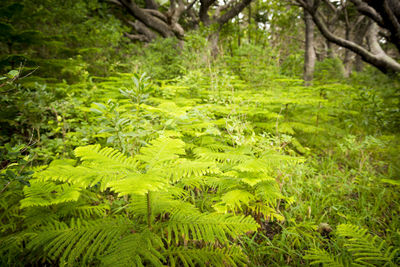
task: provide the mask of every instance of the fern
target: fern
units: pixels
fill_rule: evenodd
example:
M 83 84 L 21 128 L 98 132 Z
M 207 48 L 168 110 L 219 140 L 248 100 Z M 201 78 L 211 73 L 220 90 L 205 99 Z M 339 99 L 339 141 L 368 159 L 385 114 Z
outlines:
M 171 266 L 214 266 L 236 266 L 240 265 L 245 266 L 248 260 L 239 247 L 234 246 L 229 248 L 215 248 L 211 247 L 199 248 L 192 248 L 172 247 L 166 250 L 164 253 L 169 260 Z
M 140 173 L 127 175 L 123 178 L 107 183 L 107 187 L 110 187 L 113 191 L 117 192 L 120 196 L 132 194 L 144 195 L 150 191 L 166 190 L 168 187 L 167 180 L 163 177 L 161 173 L 158 173 L 153 171 L 145 174 Z
M 151 142 L 151 146 L 141 148 L 141 154 L 137 156 L 137 158 L 149 164 L 155 165 L 159 165 L 164 162 L 174 160 L 178 158 L 180 154 L 185 154 L 185 149 L 184 151 L 185 144 L 182 140 L 178 139 L 173 139 L 169 137 L 161 137 L 156 139 Z
M 176 250 L 183 238 L 185 243 L 189 240 L 205 242 L 211 244 L 218 242 L 225 245 L 219 250 L 210 250 L 199 248 L 197 252 L 209 255 L 227 252 L 224 256 L 210 260 L 210 262 L 240 262 L 241 257 L 232 252 L 228 240 L 235 239 L 248 232 L 257 230 L 258 224 L 250 217 L 204 213 L 190 203 L 181 199 L 190 194 L 183 188 L 188 188 L 189 180 L 196 184 L 205 184 L 198 178 L 212 175 L 217 178 L 227 169 L 232 169 L 230 161 L 223 163 L 207 160 L 190 160 L 184 157 L 186 144 L 178 138 L 161 136 L 142 148 L 136 158 L 128 158 L 112 148 L 101 149 L 97 146 L 89 146 L 76 149 L 75 154 L 82 162 L 78 166 L 60 161 L 53 162 L 46 170 L 37 173 L 32 188 L 26 188 L 26 197 L 20 204 L 32 210 L 55 205 L 60 212 L 48 222 L 43 221 L 35 226 L 35 233 L 30 233 L 28 247 L 35 254 L 42 254 L 35 251 L 41 251 L 52 260 L 67 265 L 97 263 L 101 262 L 106 265 L 117 260 L 118 264 L 126 266 L 161 265 L 167 260 L 164 256 L 165 244 Z M 131 202 L 113 211 L 116 212 L 127 211 L 135 220 L 135 224 L 125 215 L 120 218 L 109 218 L 99 219 L 109 210 L 109 206 L 104 204 L 93 204 L 100 200 L 98 196 L 80 192 L 86 192 L 82 187 L 96 191 L 110 189 Z M 168 254 L 168 259 L 188 262 L 191 250 L 196 251 L 192 246 L 184 256 Z M 248 150 L 236 149 L 234 153 L 237 157 L 248 157 Z M 71 220 L 70 224 L 60 223 L 59 219 Z M 51 197 L 56 191 L 61 194 Z M 41 209 L 44 214 L 49 211 Z M 233 186 L 235 181 L 230 177 Z M 95 221 L 90 218 L 100 218 Z M 197 262 L 192 258 L 192 263 Z M 237 191 L 243 193 L 247 191 Z
M 315 265 L 317 265 L 322 264 L 323 266 L 330 267 L 345 267 L 349 266 L 348 264 L 344 264 L 337 258 L 339 257 L 334 256 L 326 251 L 318 248 L 314 248 L 307 251 L 306 252 L 306 256 L 304 256 L 304 259 L 311 260 L 310 264 Z
M 349 263 L 342 260 L 338 260 L 338 257 L 333 255 L 325 250 L 315 248 L 307 251 L 307 254 L 303 257 L 306 259 L 312 260 L 311 264 L 319 264 L 321 263 L 325 266 L 396 266 L 393 260 L 396 254 L 399 250 L 387 245 L 385 241 L 379 241 L 379 236 L 373 236 L 367 232 L 367 230 L 351 224 L 342 224 L 338 226 L 337 233 L 339 237 L 345 238 L 344 243 L 344 247 L 352 254 L 352 262 Z
M 169 221 L 164 224 L 168 234 L 168 240 L 171 241 L 173 235 L 177 243 L 181 235 L 196 240 L 203 240 L 207 242 L 214 242 L 217 240 L 222 243 L 226 243 L 229 236 L 235 238 L 250 231 L 256 231 L 259 225 L 250 217 L 215 214 L 197 213 L 192 213 L 181 212 L 172 215 Z
M 25 198 L 21 200 L 21 208 L 36 206 L 48 206 L 73 201 L 73 202 L 77 201 L 80 196 L 80 191 L 79 187 L 75 185 L 63 184 L 58 184 L 58 185 L 53 182 L 40 182 L 36 180 L 31 182 L 31 187 L 25 187 L 24 190 Z
M 205 161 L 193 161 L 185 159 L 179 159 L 172 165 L 164 169 L 168 176 L 171 176 L 173 181 L 176 181 L 180 179 L 185 177 L 196 176 L 201 176 L 211 174 L 216 174 L 221 173 L 215 162 Z
M 400 250 L 387 245 L 387 243 L 383 240 L 381 241 L 378 236 L 373 236 L 367 232 L 367 230 L 354 225 L 348 224 L 343 224 L 338 226 L 337 234 L 342 237 L 346 238 L 345 247 L 352 253 L 355 262 L 365 265 L 371 265 L 377 264 L 385 266 L 395 266 L 393 260 L 396 254 Z
M 104 266 L 164 266 L 162 262 L 165 260 L 163 254 L 161 254 L 159 250 L 163 251 L 163 244 L 161 238 L 148 230 L 146 230 L 140 233 L 131 233 L 113 244 L 106 255 L 100 258 L 101 262 Z
M 194 152 L 197 157 L 203 160 L 209 161 L 228 162 L 234 163 L 243 162 L 250 159 L 250 156 L 244 154 L 240 151 L 235 150 L 222 152 L 215 152 L 207 148 L 206 148 L 199 147 L 194 149 Z
M 59 161 L 54 162 L 44 171 L 36 173 L 35 177 L 42 181 L 49 180 L 67 182 L 78 186 L 87 187 L 97 186 L 100 182 L 100 189 L 105 190 L 109 181 L 119 180 L 125 177 L 128 173 L 137 172 L 137 163 L 134 159 L 126 157 L 115 149 L 107 148 L 102 149 L 97 145 L 93 146 L 80 147 L 75 150 L 75 154 L 81 158 L 83 162 L 81 166 L 75 167 L 69 164 L 65 164 Z
M 100 145 L 89 145 L 91 146 L 79 147 L 75 150 L 75 155 L 78 157 L 88 165 L 92 164 L 96 166 L 101 166 L 108 169 L 122 169 L 135 170 L 137 167 L 137 162 L 132 158 L 127 157 L 120 152 L 112 148 L 108 147 L 101 149 Z
M 173 197 L 170 192 L 164 192 L 152 192 L 151 200 L 153 205 L 153 211 L 152 209 L 153 216 L 161 216 L 165 214 L 173 214 L 182 212 L 191 213 L 195 213 L 199 212 L 197 208 L 190 203 Z M 128 209 L 130 211 L 134 214 L 138 216 L 143 216 L 143 217 L 147 215 L 147 201 L 145 196 L 134 195 L 136 196 L 132 196 Z
M 233 190 L 226 193 L 221 197 L 221 201 L 212 206 L 216 209 L 217 212 L 223 213 L 227 213 L 231 211 L 235 212 L 237 211 L 241 211 L 243 210 L 242 206 L 248 207 L 249 206 L 251 201 L 254 201 L 254 195 L 249 192 L 242 190 Z
M 32 238 L 27 247 L 28 249 L 44 251 L 50 258 L 54 260 L 60 258 L 60 264 L 74 265 L 79 258 L 81 263 L 87 263 L 95 260 L 112 246 L 119 242 L 122 235 L 125 235 L 135 227 L 130 221 L 124 218 L 111 219 L 92 221 L 72 220 L 69 225 L 58 222 L 42 228 L 39 232 L 32 233 Z

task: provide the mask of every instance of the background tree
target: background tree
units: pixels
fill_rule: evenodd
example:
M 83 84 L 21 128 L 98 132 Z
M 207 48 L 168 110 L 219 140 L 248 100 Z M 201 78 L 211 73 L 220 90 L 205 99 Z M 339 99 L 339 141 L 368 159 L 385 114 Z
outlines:
M 399 48 L 398 38 L 397 40 L 398 30 L 396 26 L 400 17 L 400 13 L 397 12 L 400 4 L 395 1 L 386 1 L 380 2 L 376 1 L 374 5 L 368 5 L 369 1 L 352 1 L 356 6 L 358 11 L 367 15 L 370 20 L 369 27 L 365 34 L 369 46 L 364 46 L 333 33 L 328 27 L 325 19 L 326 15 L 323 11 L 322 5 L 330 2 L 328 0 L 323 3 L 319 0 L 310 1 L 296 0 L 297 3 L 311 14 L 314 22 L 323 36 L 328 40 L 340 46 L 350 50 L 358 55 L 365 61 L 376 67 L 384 73 L 392 72 L 400 72 L 400 64 L 392 57 L 385 52 L 380 43 L 379 38 L 383 38 L 394 45 Z M 348 4 L 342 7 L 347 8 Z M 379 35 L 382 31 L 384 35 Z
M 219 38 L 219 32 L 222 26 L 241 12 L 244 8 L 250 4 L 252 0 L 232 1 L 222 4 L 215 0 L 200 0 L 198 4 L 196 0 L 187 3 L 183 0 L 173 0 L 169 1 L 169 6 L 167 10 L 162 11 L 162 7 L 152 0 L 146 0 L 143 7 L 131 0 L 109 0 L 113 3 L 127 10 L 129 14 L 135 18 L 135 22 L 125 18 L 125 19 L 135 32 L 134 34 L 126 33 L 125 35 L 131 39 L 148 42 L 154 40 L 158 34 L 164 38 L 171 37 L 183 38 L 185 30 L 181 23 L 183 15 L 187 17 L 193 22 L 192 26 L 200 22 L 207 27 L 214 25 L 216 29 L 209 37 L 212 52 L 215 56 L 217 53 L 217 46 Z
M 305 25 L 305 50 L 304 69 L 304 73 L 303 77 L 306 86 L 310 85 L 313 78 L 316 57 L 314 47 L 314 26 L 311 14 L 305 9 L 304 10 L 304 15 L 303 13 Z M 307 0 L 305 1 L 309 1 L 311 0 Z

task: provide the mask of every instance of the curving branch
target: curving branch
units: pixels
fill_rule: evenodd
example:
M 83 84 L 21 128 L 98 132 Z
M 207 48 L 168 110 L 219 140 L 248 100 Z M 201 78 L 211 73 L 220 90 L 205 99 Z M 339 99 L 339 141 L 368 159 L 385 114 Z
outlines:
M 296 0 L 302 7 L 310 13 L 312 17 L 314 22 L 323 36 L 331 42 L 348 49 L 360 56 L 366 62 L 376 67 L 383 72 L 386 73 L 400 72 L 400 64 L 392 58 L 387 55 L 380 46 L 377 37 L 379 27 L 374 23 L 373 23 L 367 32 L 367 35 L 370 47 L 370 51 L 358 44 L 349 40 L 340 37 L 332 33 L 324 22 L 316 4 L 312 5 L 308 5 L 305 1 L 300 0 Z
M 355 6 L 359 12 L 370 18 L 374 21 L 381 27 L 389 31 L 390 33 L 388 40 L 394 44 L 400 53 L 400 0 L 382 0 L 378 1 L 370 0 L 350 0 Z
M 359 12 L 371 18 L 372 19 L 381 26 L 383 27 L 383 20 L 381 16 L 375 9 L 370 6 L 365 2 L 361 0 L 350 0 L 356 7 Z
M 238 3 L 234 5 L 227 11 L 221 16 L 217 19 L 217 22 L 220 24 L 224 24 L 236 16 L 247 6 L 253 1 L 251 0 L 243 0 Z
M 128 21 L 126 22 L 137 32 L 141 35 L 145 36 L 146 37 L 144 41 L 147 42 L 149 42 L 155 39 L 156 39 L 157 35 L 144 24 L 138 20 L 134 21 L 136 22 Z M 136 40 L 131 38 L 127 35 L 127 34 L 124 34 L 132 40 Z

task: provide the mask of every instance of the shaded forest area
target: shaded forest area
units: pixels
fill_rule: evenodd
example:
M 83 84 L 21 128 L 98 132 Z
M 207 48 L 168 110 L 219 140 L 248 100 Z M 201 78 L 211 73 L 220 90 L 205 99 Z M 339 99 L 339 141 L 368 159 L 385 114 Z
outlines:
M 381 266 L 400 266 L 400 2 L 396 0 L 187 0 L 21 0 L 0 2 L 0 266 Z

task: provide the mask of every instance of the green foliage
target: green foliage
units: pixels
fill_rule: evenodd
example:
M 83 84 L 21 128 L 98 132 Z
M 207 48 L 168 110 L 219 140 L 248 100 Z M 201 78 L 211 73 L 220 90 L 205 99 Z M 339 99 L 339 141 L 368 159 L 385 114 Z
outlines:
M 162 39 L 164 38 L 159 38 L 150 44 L 148 47 L 140 49 L 139 56 L 135 60 L 138 67 L 140 71 L 148 73 L 152 78 L 157 79 L 171 79 L 181 74 L 183 70 L 181 66 L 182 64 L 182 58 L 179 52 L 179 47 L 180 45 L 176 39 L 170 38 Z
M 352 254 L 352 262 L 349 264 L 345 264 L 338 260 L 338 256 L 335 256 L 324 250 L 316 248 L 309 251 L 305 258 L 312 260 L 311 264 L 319 264 L 321 263 L 325 266 L 396 266 L 393 260 L 396 254 L 399 250 L 387 245 L 387 243 L 383 240 L 379 240 L 379 236 L 374 236 L 368 233 L 367 230 L 354 225 L 346 224 L 342 224 L 338 226 L 337 233 L 338 237 L 345 238 L 343 246 Z
M 322 61 L 317 61 L 315 67 L 315 73 L 314 77 L 317 81 L 321 81 L 324 83 L 331 81 L 339 81 L 344 79 L 344 67 L 340 59 L 336 57 L 334 58 L 327 58 Z
M 21 202 L 21 209 L 31 209 L 35 207 L 56 207 L 69 202 L 77 202 L 82 197 L 81 191 L 85 189 L 92 190 L 99 188 L 102 192 L 108 188 L 122 196 L 146 196 L 144 217 L 147 218 L 147 231 L 139 221 L 135 224 L 130 223 L 128 214 L 120 218 L 110 215 L 103 219 L 99 218 L 93 222 L 72 217 L 69 225 L 61 221 L 45 222 L 32 232 L 33 229 L 27 228 L 28 249 L 32 250 L 32 260 L 34 256 L 72 266 L 78 261 L 82 264 L 102 261 L 100 255 L 105 255 L 104 264 L 111 261 L 118 255 L 120 264 L 128 263 L 141 265 L 148 261 L 158 266 L 165 260 L 162 255 L 165 248 L 161 240 L 165 241 L 172 246 L 179 246 L 182 237 L 191 238 L 191 242 L 200 241 L 210 244 L 217 242 L 227 245 L 227 250 L 213 252 L 213 250 L 198 250 L 202 257 L 211 257 L 215 254 L 226 252 L 221 258 L 232 262 L 243 261 L 244 257 L 236 255 L 240 252 L 229 248 L 228 240 L 256 230 L 258 225 L 251 217 L 215 214 L 206 212 L 200 212 L 196 207 L 189 208 L 182 206 L 183 200 L 176 199 L 175 194 L 183 195 L 184 180 L 175 185 L 182 177 L 177 177 L 171 181 L 169 173 L 174 173 L 173 168 L 179 168 L 175 163 L 184 152 L 185 143 L 179 139 L 162 136 L 152 141 L 150 145 L 141 149 L 140 154 L 133 158 L 127 157 L 117 151 L 110 148 L 100 149 L 99 145 L 77 148 L 74 153 L 82 162 L 77 166 L 68 161 L 55 161 L 45 170 L 37 173 L 31 186 L 24 189 L 25 198 Z M 151 210 L 155 207 L 163 206 L 163 199 L 157 199 L 153 197 L 158 191 L 174 201 L 167 202 L 170 207 L 164 210 Z M 168 256 L 173 261 L 187 261 L 190 253 L 182 254 L 169 251 Z M 128 247 L 132 246 L 138 247 L 136 254 Z M 170 164 L 171 171 L 163 171 Z M 168 214 L 169 220 L 160 219 Z M 190 176 L 196 173 L 184 172 Z M 145 234 L 149 230 L 154 234 Z M 126 236 L 121 241 L 120 236 Z M 118 247 L 121 242 L 122 250 Z
M 341 63 L 337 58 L 317 62 L 314 86 L 305 87 L 300 79 L 303 59 L 298 33 L 302 33 L 299 10 L 280 1 L 258 2 L 220 30 L 220 56 L 212 59 L 206 37 L 214 28 L 204 28 L 186 34 L 183 42 L 163 38 L 145 46 L 125 42 L 122 36 L 128 29 L 109 13 L 112 9 L 106 2 L 92 1 L 10 1 L 0 4 L 1 57 L 0 94 L 0 266 L 46 265 L 87 266 L 91 265 L 152 266 L 306 266 L 310 264 L 332 266 L 394 266 L 399 264 L 399 182 L 398 81 L 376 73 L 370 69 L 344 80 Z

